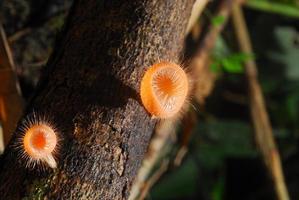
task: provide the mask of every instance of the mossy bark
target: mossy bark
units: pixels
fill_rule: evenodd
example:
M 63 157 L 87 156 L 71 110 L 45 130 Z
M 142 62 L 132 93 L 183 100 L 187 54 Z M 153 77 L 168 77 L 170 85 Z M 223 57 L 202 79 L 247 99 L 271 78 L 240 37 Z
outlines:
M 193 4 L 193 0 L 166 0 L 152 1 L 140 0 L 122 1 L 100 0 L 76 0 L 73 6 L 55 47 L 54 52 L 42 74 L 35 94 L 27 108 L 24 118 L 33 111 L 40 115 L 44 115 L 52 120 L 59 130 L 60 146 L 58 156 L 58 168 L 54 170 L 47 170 L 43 172 L 37 168 L 29 170 L 24 167 L 24 160 L 16 158 L 19 154 L 13 149 L 20 131 L 16 131 L 1 160 L 0 175 L 0 189 L 1 199 L 18 199 L 22 198 L 35 199 L 127 199 L 129 194 L 131 185 L 139 168 L 150 139 L 155 123 L 141 105 L 139 94 L 140 81 L 147 67 L 160 60 L 178 61 L 183 46 L 185 30 Z

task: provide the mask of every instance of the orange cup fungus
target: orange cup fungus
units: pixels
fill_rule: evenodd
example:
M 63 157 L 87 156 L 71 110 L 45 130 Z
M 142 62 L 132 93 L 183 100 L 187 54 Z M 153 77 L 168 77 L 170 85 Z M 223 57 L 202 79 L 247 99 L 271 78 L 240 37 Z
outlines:
M 57 152 L 58 146 L 58 139 L 57 135 L 56 130 L 53 125 L 51 125 L 50 121 L 40 116 L 36 116 L 34 112 L 33 115 L 29 115 L 23 122 L 21 126 L 21 136 L 18 140 L 19 142 L 16 147 L 19 150 L 21 157 L 25 159 L 26 163 L 26 167 L 33 167 L 37 164 L 42 164 L 41 166 L 45 166 L 43 164 L 46 164 L 52 168 L 56 168 L 57 164 L 55 160 L 55 156 Z
M 57 140 L 56 135 L 53 129 L 47 125 L 45 124 L 37 124 L 39 125 L 34 125 L 28 129 L 25 133 L 23 140 L 23 144 L 25 152 L 26 152 L 31 159 L 45 161 L 50 167 L 55 168 L 56 168 L 56 163 L 54 158 L 52 154 L 57 144 Z
M 165 61 L 154 64 L 150 67 L 146 72 L 142 80 L 141 85 L 140 93 L 142 102 L 145 108 L 153 117 L 162 118 L 169 118 L 174 116 L 180 111 L 184 104 L 187 98 L 189 86 L 187 74 L 185 72 L 180 66 L 174 63 Z

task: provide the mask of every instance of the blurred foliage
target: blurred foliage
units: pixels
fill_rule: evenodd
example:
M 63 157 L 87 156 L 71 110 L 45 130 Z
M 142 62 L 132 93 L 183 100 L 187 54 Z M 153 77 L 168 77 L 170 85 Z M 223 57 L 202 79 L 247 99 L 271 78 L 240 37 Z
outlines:
M 167 174 L 160 183 L 155 186 L 151 197 L 155 199 L 174 199 L 180 197 L 192 196 L 194 197 L 198 195 L 198 188 L 200 183 L 197 183 L 203 181 L 199 174 L 201 170 L 212 172 L 225 166 L 225 162 L 228 157 L 238 158 L 239 157 L 255 157 L 257 153 L 252 140 L 251 128 L 246 123 L 239 121 L 207 121 L 209 122 L 199 124 L 194 132 L 192 141 L 190 145 L 190 155 L 182 165 L 180 168 Z M 210 194 L 213 200 L 222 199 L 224 187 L 224 177 L 218 176 L 215 181 L 210 187 Z M 210 177 L 205 177 L 205 179 L 212 180 L 215 178 Z
M 220 15 L 218 16 L 212 17 L 211 23 L 215 26 L 217 26 L 223 24 L 225 21 L 225 17 Z
M 212 56 L 212 63 L 210 64 L 210 68 L 213 72 L 218 73 L 224 72 L 233 73 L 243 73 L 244 69 L 243 66 L 244 62 L 250 59 L 253 59 L 253 56 L 245 54 L 246 53 L 234 53 L 228 48 L 223 39 L 223 38 L 219 37 L 217 41 L 213 52 L 211 56 Z
M 291 17 L 299 18 L 299 4 L 298 0 L 247 0 L 246 3 L 249 7 L 263 11 L 275 13 Z
M 299 41 L 299 37 L 298 33 L 294 27 L 284 27 L 278 26 L 274 31 L 274 35 L 275 39 L 280 47 L 281 51 L 282 52 L 269 51 L 268 56 L 269 54 L 269 57 L 277 62 L 283 63 L 286 69 L 286 78 L 290 80 L 299 80 L 299 69 L 298 65 L 299 59 L 299 47 L 298 49 Z M 297 46 L 296 42 L 298 42 Z
M 224 163 L 225 158 L 230 157 L 240 157 L 253 156 L 256 154 L 252 139 L 251 129 L 248 124 L 240 121 L 228 121 L 222 120 L 220 121 L 208 122 L 198 125 L 198 128 L 194 134 L 198 134 L 201 133 L 201 135 L 197 135 L 196 144 L 195 142 L 194 147 L 198 153 L 199 158 L 203 161 L 202 166 L 209 169 L 220 167 Z
M 179 168 L 171 173 L 166 175 L 160 183 L 155 186 L 153 191 L 150 195 L 150 198 L 155 199 L 169 199 L 177 197 L 185 197 L 191 195 L 189 194 L 194 194 L 197 189 L 197 176 L 198 168 L 195 162 L 191 159 L 187 159 L 180 168 Z
M 274 191 L 258 153 L 253 136 L 248 105 L 246 79 L 243 73 L 243 63 L 249 59 L 255 59 L 259 68 L 259 78 L 266 100 L 267 107 L 273 128 L 273 132 L 278 144 L 285 169 L 291 169 L 285 171 L 287 183 L 290 187 L 291 199 L 298 199 L 299 176 L 297 171 L 299 164 L 298 158 L 299 124 L 299 37 L 299 21 L 295 18 L 299 16 L 298 1 L 284 0 L 269 1 L 263 0 L 258 1 L 249 0 L 247 5 L 253 8 L 258 8 L 259 12 L 249 9 L 245 12 L 254 49 L 254 55 L 246 55 L 238 52 L 236 41 L 232 36 L 234 31 L 229 25 L 217 42 L 211 57 L 210 69 L 220 75 L 213 93 L 208 99 L 205 107 L 198 116 L 200 119 L 189 146 L 189 152 L 180 167 L 171 167 L 169 171 L 154 187 L 148 199 L 166 200 L 187 199 L 204 199 L 219 200 L 223 199 L 238 200 L 255 200 L 274 199 Z M 212 18 L 212 23 L 216 26 L 222 23 L 222 18 Z M 265 4 L 271 4 L 271 11 L 264 7 Z M 278 10 L 276 8 L 281 5 Z

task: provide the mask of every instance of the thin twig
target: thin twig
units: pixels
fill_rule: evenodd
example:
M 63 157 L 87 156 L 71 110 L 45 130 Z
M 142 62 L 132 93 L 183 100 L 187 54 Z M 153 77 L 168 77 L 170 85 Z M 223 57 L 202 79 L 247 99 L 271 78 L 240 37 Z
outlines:
M 148 151 L 143 161 L 142 166 L 139 170 L 138 174 L 134 183 L 132 187 L 129 199 L 130 200 L 140 199 L 139 198 L 141 194 L 146 194 L 149 189 L 150 188 L 143 188 L 145 187 L 143 186 L 148 184 L 146 182 L 150 179 L 150 175 L 153 169 L 157 162 L 164 154 L 163 155 L 164 150 L 162 149 L 167 145 L 165 145 L 167 142 L 170 136 L 175 134 L 175 121 L 173 120 L 169 120 L 165 121 L 162 121 L 157 124 L 154 135 L 149 146 Z
M 210 0 L 196 0 L 192 9 L 192 11 L 186 30 L 186 34 L 189 34 L 191 30 L 194 26 L 199 18 L 203 10 L 206 6 L 209 1 Z
M 250 103 L 250 109 L 255 131 L 255 135 L 256 141 L 262 153 L 263 159 L 273 179 L 278 199 L 281 200 L 289 200 L 289 197 L 283 174 L 282 169 L 280 158 L 272 132 L 272 130 L 267 112 L 265 106 L 264 98 L 257 77 L 257 68 L 255 63 L 252 59 L 245 62 L 245 69 L 248 80 L 249 87 Z M 241 9 L 239 4 L 235 4 L 233 8 L 233 21 L 235 28 L 236 33 L 239 44 L 242 51 L 247 54 L 252 54 L 252 49 L 250 40 L 245 20 Z
M 3 128 L 3 132 L 4 144 L 7 144 L 11 136 L 12 131 L 13 131 L 20 116 L 22 111 L 22 100 L 18 82 L 16 76 L 15 72 L 15 68 L 11 51 L 9 46 L 7 40 L 5 33 L 1 25 L 0 26 L 0 84 L 1 82 L 0 89 L 0 119 L 2 123 Z M 5 147 L 0 147 L 0 152 L 3 148 Z
M 24 36 L 28 34 L 32 31 L 32 29 L 28 27 L 25 28 L 20 30 L 16 32 L 12 35 L 8 37 L 8 42 L 11 44 L 15 42 Z
M 47 27 L 47 23 L 50 23 L 53 19 L 54 21 L 58 18 L 61 18 L 61 16 L 66 16 L 69 9 L 69 8 L 70 7 L 65 5 L 62 9 L 57 10 L 56 12 L 44 19 L 38 24 L 38 28 L 46 25 Z M 34 30 L 35 28 L 33 27 L 25 27 L 22 29 L 18 30 L 12 35 L 7 38 L 9 39 L 7 39 L 10 44 L 12 44 L 14 43 L 23 37 L 29 34 L 30 34 L 36 30 Z
M 216 41 L 224 27 L 225 26 L 231 11 L 232 4 L 232 0 L 225 0 L 221 2 L 221 3 L 215 16 L 218 17 L 222 17 L 222 23 L 217 25 L 212 24 L 208 27 L 208 31 L 202 42 L 199 46 L 192 60 L 191 65 L 192 71 L 193 69 L 194 78 L 196 81 L 194 87 L 195 87 L 194 91 L 194 95 L 197 101 L 201 104 L 203 103 L 203 97 L 207 96 L 210 92 L 213 87 L 213 83 L 216 78 L 216 75 L 210 71 L 209 66 L 209 57 L 215 45 Z M 207 95 L 203 95 L 203 91 L 206 91 Z M 202 75 L 204 71 L 205 76 Z M 212 79 L 213 81 L 207 81 Z
M 147 195 L 150 189 L 159 179 L 167 170 L 168 168 L 169 162 L 168 160 L 164 160 L 158 170 L 149 178 L 145 184 L 141 193 L 138 199 L 139 200 L 144 200 Z
M 212 73 L 209 67 L 210 58 L 209 57 L 216 43 L 216 41 L 225 26 L 231 11 L 232 4 L 231 1 L 224 0 L 220 5 L 217 12 L 216 17 L 222 17 L 223 21 L 221 24 L 217 25 L 210 24 L 208 31 L 197 51 L 192 59 L 191 66 L 193 73 L 193 78 L 196 80 L 194 84 L 194 98 L 200 105 L 204 105 L 206 96 L 209 96 L 214 86 L 215 81 L 217 77 L 215 73 Z M 175 158 L 174 163 L 177 167 L 181 162 L 187 152 L 187 146 L 191 137 L 191 135 L 196 124 L 194 119 L 196 117 L 192 111 L 189 111 L 184 119 L 187 121 L 183 125 L 183 141 L 181 142 L 181 146 Z

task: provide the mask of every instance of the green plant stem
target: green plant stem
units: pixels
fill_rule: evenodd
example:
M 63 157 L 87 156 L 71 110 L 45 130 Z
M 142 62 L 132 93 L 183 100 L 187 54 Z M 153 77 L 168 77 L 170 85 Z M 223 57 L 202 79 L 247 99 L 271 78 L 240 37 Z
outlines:
M 299 7 L 295 5 L 291 5 L 289 4 L 276 2 L 272 1 L 264 0 L 249 0 L 245 2 L 245 5 L 251 8 L 267 12 L 270 12 L 283 15 L 290 17 L 299 18 Z

